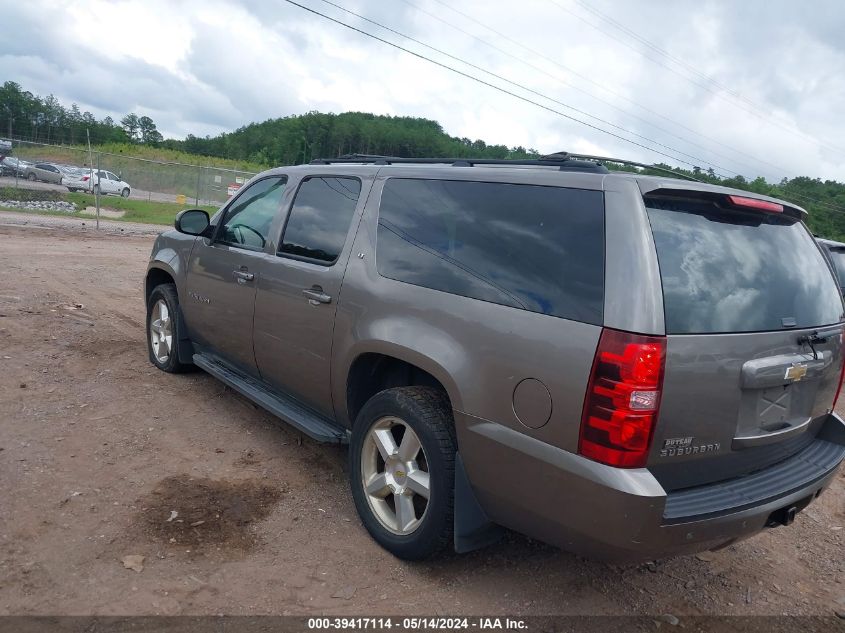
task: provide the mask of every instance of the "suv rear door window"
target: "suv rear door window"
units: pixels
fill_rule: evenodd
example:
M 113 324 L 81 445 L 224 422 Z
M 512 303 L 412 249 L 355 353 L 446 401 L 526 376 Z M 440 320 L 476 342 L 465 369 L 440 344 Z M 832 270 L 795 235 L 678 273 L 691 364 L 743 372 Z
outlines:
M 668 334 L 747 332 L 813 327 L 838 323 L 842 320 L 842 301 L 831 272 L 813 239 L 802 223 L 776 214 L 757 212 L 751 213 L 722 208 L 713 202 L 690 200 L 669 200 L 649 198 L 646 204 L 656 246 L 663 288 L 666 329 Z
M 345 242 L 357 204 L 361 188 L 359 179 L 346 177 L 312 177 L 303 181 L 298 191 L 285 229 L 280 249 L 278 254 L 308 261 L 322 265 L 332 265 L 337 259 Z
M 602 322 L 604 286 L 604 227 L 603 196 L 601 192 L 548 186 L 444 180 L 390 179 L 384 184 L 378 225 L 377 266 L 380 275 L 400 281 L 490 302 L 594 324 Z

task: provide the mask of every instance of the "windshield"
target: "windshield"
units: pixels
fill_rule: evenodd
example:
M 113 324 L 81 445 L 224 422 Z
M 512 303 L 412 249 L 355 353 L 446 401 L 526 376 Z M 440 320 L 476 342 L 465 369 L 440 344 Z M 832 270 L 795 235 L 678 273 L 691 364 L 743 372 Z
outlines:
M 771 213 L 752 213 L 723 209 L 711 202 L 683 200 L 645 199 L 656 246 L 663 288 L 666 329 L 669 334 L 748 332 L 813 327 L 838 323 L 844 317 L 842 300 L 832 274 L 814 240 L 802 223 Z

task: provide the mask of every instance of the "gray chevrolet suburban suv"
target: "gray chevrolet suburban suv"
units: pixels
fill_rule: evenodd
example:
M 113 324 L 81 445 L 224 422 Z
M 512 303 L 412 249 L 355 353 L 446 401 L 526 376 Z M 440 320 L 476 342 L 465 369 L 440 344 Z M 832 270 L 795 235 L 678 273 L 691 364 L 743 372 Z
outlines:
M 802 221 L 807 212 L 785 201 L 693 181 L 612 171 L 593 161 L 556 155 L 534 161 L 418 160 L 358 156 L 266 171 L 256 176 L 212 217 L 200 210 L 183 211 L 154 244 L 144 284 L 150 361 L 168 373 L 199 367 L 317 441 L 348 443 L 351 490 L 361 521 L 377 542 L 399 557 L 420 560 L 451 546 L 460 553 L 490 543 L 504 526 L 581 554 L 612 561 L 639 561 L 721 547 L 771 526 L 786 525 L 830 484 L 845 454 L 845 423 L 834 411 L 843 372 L 843 302 L 830 265 Z

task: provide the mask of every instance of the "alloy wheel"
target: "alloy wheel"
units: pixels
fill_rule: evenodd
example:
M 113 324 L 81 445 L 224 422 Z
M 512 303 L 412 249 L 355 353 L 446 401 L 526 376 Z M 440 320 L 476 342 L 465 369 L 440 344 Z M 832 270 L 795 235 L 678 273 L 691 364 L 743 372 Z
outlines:
M 431 491 L 427 460 L 419 438 L 407 423 L 397 417 L 389 416 L 378 419 L 371 427 L 361 449 L 361 473 L 363 488 L 369 505 L 374 515 L 385 529 L 395 534 L 404 536 L 413 533 L 421 524 L 428 507 Z
M 163 299 L 158 299 L 154 305 L 150 317 L 149 334 L 154 357 L 158 362 L 163 364 L 167 362 L 172 351 L 173 335 L 171 316 L 167 304 Z

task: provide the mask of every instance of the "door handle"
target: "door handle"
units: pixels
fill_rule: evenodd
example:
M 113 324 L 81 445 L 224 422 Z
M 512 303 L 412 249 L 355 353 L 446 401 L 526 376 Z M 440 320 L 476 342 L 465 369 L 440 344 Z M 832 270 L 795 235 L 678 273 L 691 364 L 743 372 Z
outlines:
M 233 275 L 239 284 L 243 284 L 250 281 L 254 281 L 254 274 L 241 270 L 234 270 Z
M 321 287 L 317 286 L 309 289 L 303 289 L 302 292 L 309 300 L 310 304 L 315 306 L 321 304 L 327 304 L 331 302 L 331 296 L 324 293 Z

